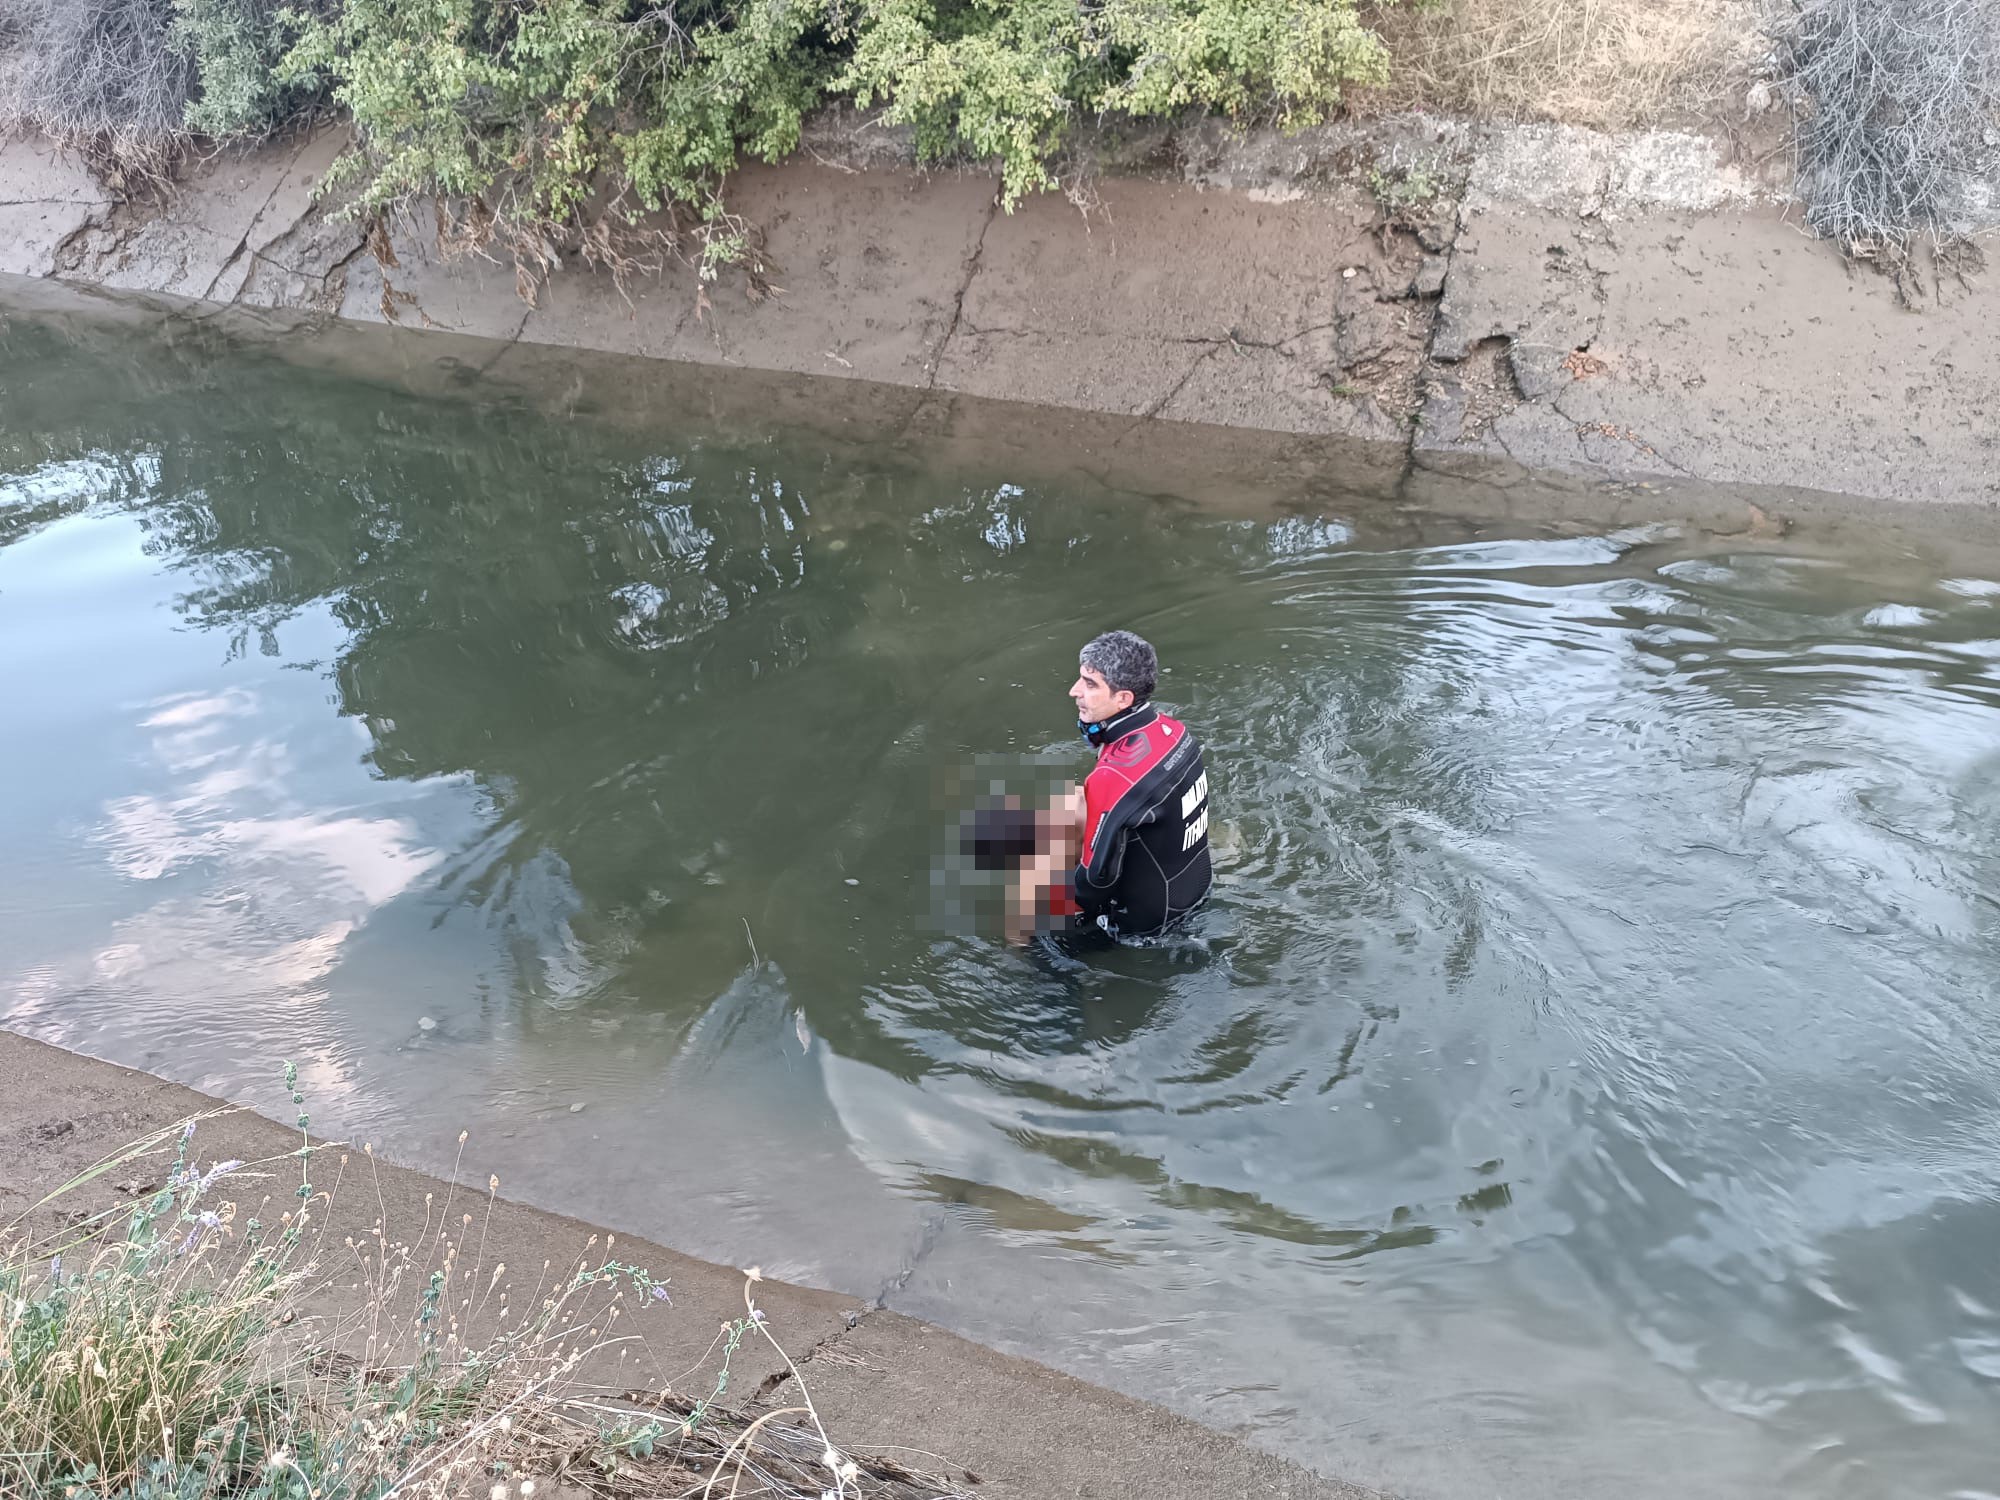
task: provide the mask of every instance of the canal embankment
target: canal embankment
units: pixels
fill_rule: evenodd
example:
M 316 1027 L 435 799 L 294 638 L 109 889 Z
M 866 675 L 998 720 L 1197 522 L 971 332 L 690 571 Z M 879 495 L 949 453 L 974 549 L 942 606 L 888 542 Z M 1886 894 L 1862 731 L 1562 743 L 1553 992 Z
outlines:
M 1105 415 L 1130 423 L 1129 449 L 1168 426 L 1193 424 L 1377 445 L 1413 468 L 1649 480 L 1792 486 L 1853 496 L 1985 505 L 2000 495 L 1991 460 L 2000 394 L 2000 353 L 1986 336 L 2000 296 L 1969 253 L 1891 279 L 1803 231 L 1779 145 L 1672 131 L 1605 133 L 1564 125 L 1479 125 L 1412 114 L 1249 137 L 1204 124 L 1122 143 L 1120 161 L 1079 199 L 1044 193 L 1004 210 L 991 173 L 918 170 L 904 142 L 861 116 L 818 119 L 797 157 L 732 178 L 731 204 L 755 230 L 755 252 L 712 279 L 672 259 L 656 274 L 621 276 L 573 257 L 532 288 L 506 258 L 451 250 L 425 215 L 364 223 L 318 193 L 346 138 L 336 130 L 209 159 L 160 203 L 116 202 L 80 163 L 30 139 L 0 151 L 0 272 L 217 306 L 274 330 L 334 319 L 688 363 L 876 382 L 921 393 L 931 421 L 962 397 L 993 398 Z
M 1164 132 L 1078 202 L 1051 194 L 1003 211 L 992 175 L 921 170 L 864 122 L 823 121 L 798 159 L 739 173 L 731 201 L 759 233 L 754 258 L 707 281 L 686 264 L 631 279 L 569 263 L 526 297 L 511 264 L 449 250 L 421 217 L 363 226 L 317 192 L 344 139 L 333 131 L 208 160 L 159 203 L 110 197 L 81 166 L 30 140 L 0 151 L 0 271 L 81 295 L 278 338 L 366 325 L 468 389 L 565 350 L 864 385 L 884 393 L 898 433 L 962 433 L 971 410 L 994 400 L 1075 416 L 1128 473 L 1253 435 L 1245 462 L 1281 461 L 1308 488 L 1362 462 L 1420 485 L 1456 484 L 1502 515 L 1533 473 L 1643 486 L 1784 486 L 1880 500 L 1987 506 L 2000 492 L 1991 464 L 2000 357 L 1981 333 L 1994 312 L 1993 282 L 1969 262 L 1929 266 L 1923 279 L 1892 282 L 1802 232 L 1776 169 L 1712 136 L 1662 132 L 1609 135 L 1564 126 L 1481 127 L 1412 116 L 1275 138 Z M 1186 1422 L 846 1297 L 786 1289 L 772 1303 L 804 1353 L 834 1347 L 861 1363 L 822 1359 L 825 1406 L 869 1443 L 916 1443 L 1019 1493 L 1353 1494 Z M 63 1173 L 111 1133 L 138 1134 L 213 1101 L 122 1069 L 0 1037 L 13 1191 Z M 628 1244 L 629 1258 L 669 1268 L 703 1344 L 741 1292 L 736 1270 Z M 516 1204 L 496 1219 L 521 1259 L 562 1258 L 587 1227 Z M 388 1191 L 414 1208 L 438 1181 L 385 1166 Z M 248 1114 L 231 1117 L 250 1150 L 273 1147 L 281 1127 Z

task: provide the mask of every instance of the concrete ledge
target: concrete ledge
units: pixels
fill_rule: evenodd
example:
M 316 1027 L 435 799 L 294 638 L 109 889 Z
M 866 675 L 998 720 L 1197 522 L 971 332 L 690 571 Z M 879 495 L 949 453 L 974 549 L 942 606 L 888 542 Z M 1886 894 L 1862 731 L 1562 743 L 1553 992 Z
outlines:
M 2000 351 L 1980 333 L 2000 309 L 1991 279 L 1939 272 L 1910 308 L 1891 284 L 1799 233 L 1769 178 L 1731 163 L 1715 140 L 1664 132 L 1617 138 L 1554 125 L 1501 129 L 1411 117 L 1284 136 L 1229 137 L 1212 125 L 1125 146 L 1140 171 L 1099 181 L 1088 213 L 1053 195 L 1000 212 L 991 175 L 910 170 L 897 143 L 857 127 L 819 128 L 809 157 L 732 178 L 732 203 L 759 232 L 762 273 L 705 284 L 684 264 L 618 289 L 608 274 L 566 265 L 527 304 L 509 263 L 439 253 L 435 225 L 411 221 L 373 238 L 311 198 L 345 141 L 339 131 L 208 162 L 160 209 L 108 202 L 84 174 L 30 141 L 0 148 L 0 272 L 256 309 L 690 363 L 875 381 L 916 391 L 1041 404 L 1129 419 L 1133 447 L 1169 423 L 1193 423 L 1393 445 L 1421 466 L 1473 456 L 1599 478 L 1663 476 L 1980 505 L 2000 500 L 1994 454 Z M 1373 163 L 1421 163 L 1442 196 L 1388 217 L 1366 184 Z
M 765 1281 L 758 1296 L 835 1435 L 854 1451 L 868 1452 L 899 1445 L 925 1450 L 979 1476 L 983 1495 L 1031 1497 L 1271 1496 L 1284 1500 L 1363 1500 L 1374 1493 L 1320 1477 L 1159 1409 L 969 1343 L 938 1328 L 841 1296 Z M 0 1031 L 0 1223 L 12 1221 L 43 1193 L 125 1144 L 197 1113 L 224 1107 L 212 1097 Z M 743 1274 L 622 1236 L 615 1255 L 670 1280 L 674 1306 L 647 1319 L 639 1365 L 615 1372 L 620 1385 L 642 1378 L 654 1388 L 701 1364 L 719 1323 L 742 1315 Z M 451 1187 L 437 1178 L 334 1148 L 315 1171 L 322 1186 L 339 1169 L 347 1185 L 326 1211 L 330 1243 L 368 1234 L 379 1215 L 392 1239 L 442 1215 Z M 606 1253 L 602 1230 L 502 1199 L 496 1203 L 484 1241 L 484 1258 L 523 1268 L 565 1264 Z M 255 1162 L 296 1148 L 298 1133 L 245 1110 L 203 1124 L 197 1136 L 201 1163 L 229 1156 Z M 749 1342 L 734 1367 L 733 1391 L 749 1394 L 783 1369 L 775 1353 Z M 105 1178 L 65 1204 L 92 1210 L 130 1202 Z M 749 1410 L 784 1402 L 786 1390 L 774 1381 L 767 1403 L 750 1397 Z M 483 1208 L 485 1192 L 458 1186 L 457 1201 Z M 281 1112 L 286 1102 L 274 1086 L 268 1106 Z

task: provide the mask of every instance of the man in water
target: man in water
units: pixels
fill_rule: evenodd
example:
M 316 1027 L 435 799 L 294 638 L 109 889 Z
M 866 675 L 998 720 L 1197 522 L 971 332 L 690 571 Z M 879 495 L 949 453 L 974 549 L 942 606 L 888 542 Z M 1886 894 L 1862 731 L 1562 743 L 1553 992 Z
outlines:
M 1006 939 L 1020 943 L 1051 924 L 1082 924 L 1115 937 L 1152 936 L 1191 912 L 1211 886 L 1207 778 L 1200 744 L 1181 722 L 1158 712 L 1149 702 L 1159 672 L 1151 645 L 1131 632 L 1113 631 L 1093 639 L 1080 653 L 1078 677 L 1070 690 L 1082 734 L 1098 749 L 1098 764 L 1083 783 L 1046 810 L 1027 808 L 1011 797 L 984 805 L 969 816 L 961 832 L 961 846 L 979 869 L 1011 871 Z
M 1097 749 L 1097 764 L 1070 802 L 1081 852 L 1073 876 L 1073 898 L 1084 919 L 1117 938 L 1155 934 L 1191 912 L 1208 894 L 1212 881 L 1208 834 L 1208 784 L 1201 744 L 1182 722 L 1160 713 L 1149 701 L 1157 683 L 1158 663 L 1154 647 L 1130 631 L 1116 630 L 1095 637 L 1080 651 L 1078 675 L 1070 690 L 1083 736 Z

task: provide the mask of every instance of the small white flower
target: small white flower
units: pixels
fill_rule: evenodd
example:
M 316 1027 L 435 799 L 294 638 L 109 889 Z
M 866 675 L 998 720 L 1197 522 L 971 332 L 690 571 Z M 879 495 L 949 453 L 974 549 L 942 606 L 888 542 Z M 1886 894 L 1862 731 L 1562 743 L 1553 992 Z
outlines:
M 841 1455 L 831 1447 L 827 1447 L 821 1456 L 821 1462 L 831 1471 L 838 1472 L 841 1462 Z
M 503 1414 L 499 1420 L 499 1425 L 500 1429 L 503 1433 L 510 1432 L 512 1427 L 512 1422 L 511 1415 Z
M 520 1493 L 524 1500 L 530 1500 L 536 1489 L 535 1482 L 531 1479 L 523 1479 L 520 1484 Z
M 489 1500 L 508 1500 L 508 1487 L 504 1482 L 494 1484 L 489 1491 Z

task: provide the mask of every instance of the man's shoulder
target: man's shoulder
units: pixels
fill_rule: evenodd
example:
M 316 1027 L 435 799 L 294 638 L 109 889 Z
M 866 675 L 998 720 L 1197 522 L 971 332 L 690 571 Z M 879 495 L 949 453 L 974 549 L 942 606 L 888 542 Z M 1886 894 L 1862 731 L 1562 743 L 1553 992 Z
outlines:
M 1175 742 L 1176 746 L 1185 746 L 1185 753 L 1197 759 L 1203 758 L 1205 753 L 1203 743 L 1194 729 L 1178 718 L 1169 719 L 1163 715 L 1162 721 L 1171 723 L 1176 731 Z
M 1094 780 L 1131 783 L 1160 763 L 1183 744 L 1194 743 L 1192 734 L 1180 720 L 1161 714 L 1149 723 L 1132 730 L 1102 748 L 1088 778 Z
M 1175 717 L 1162 713 L 1157 716 L 1153 724 L 1149 728 L 1155 732 L 1157 738 L 1149 748 L 1162 755 L 1185 744 L 1199 753 L 1200 743 L 1198 738 L 1185 722 Z

